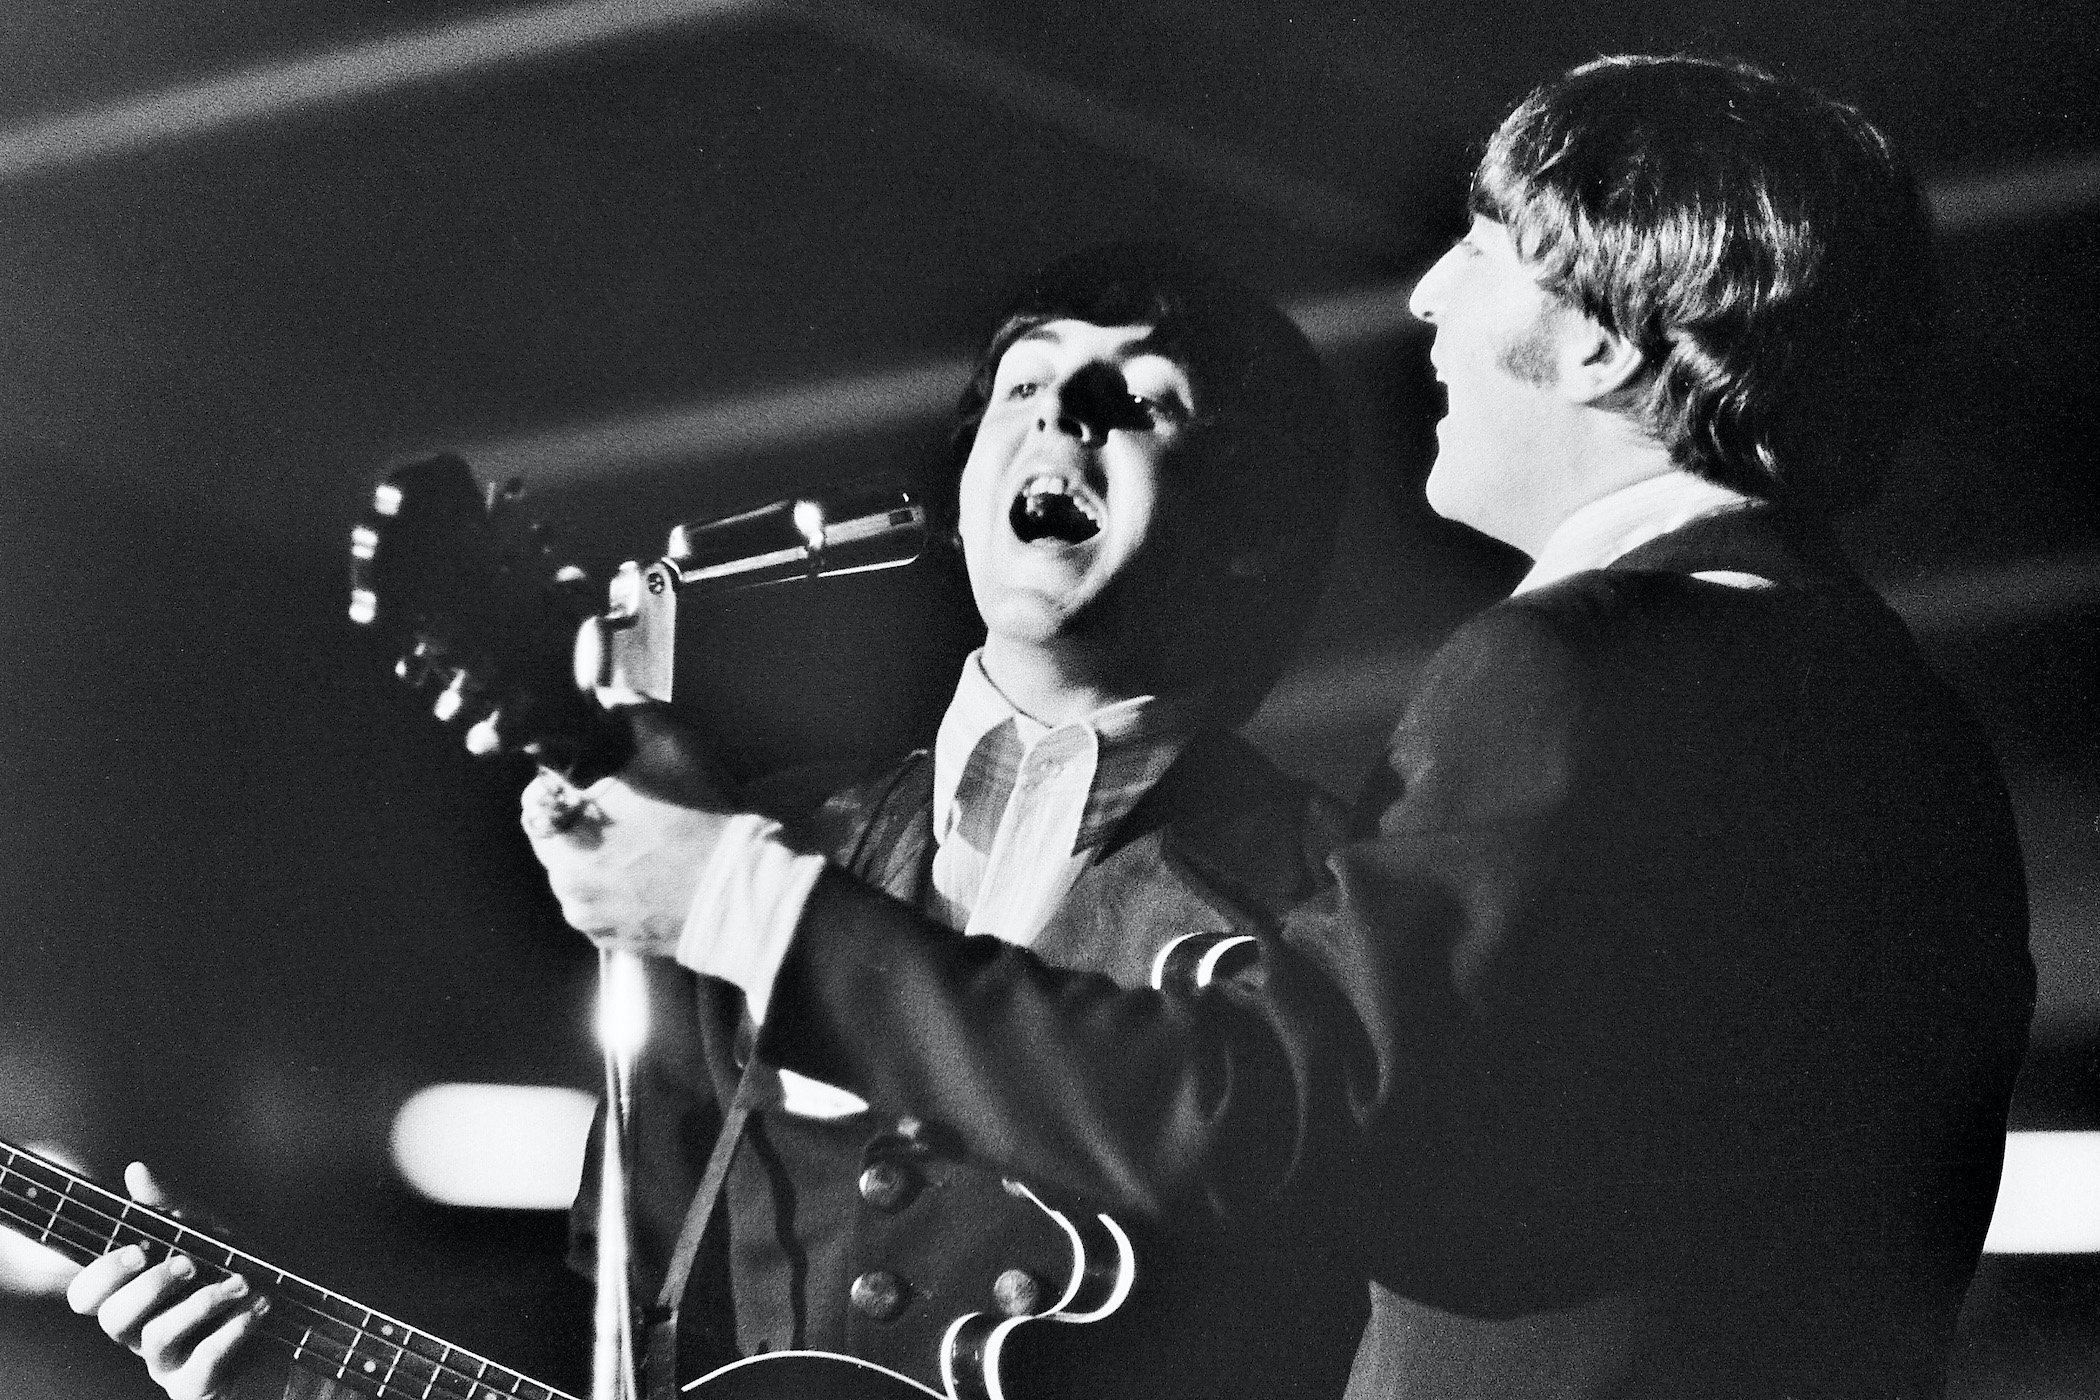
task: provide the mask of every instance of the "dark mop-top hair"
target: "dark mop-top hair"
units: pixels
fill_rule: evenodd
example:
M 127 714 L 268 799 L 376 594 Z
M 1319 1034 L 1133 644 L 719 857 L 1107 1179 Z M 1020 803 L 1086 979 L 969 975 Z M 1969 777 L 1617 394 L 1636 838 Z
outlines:
M 1749 494 L 1824 514 L 1850 508 L 1875 496 L 1914 394 L 1932 325 L 1933 287 L 1928 223 L 1916 184 L 1882 133 L 1852 108 L 1745 63 L 1678 56 L 1602 58 L 1576 68 L 1526 97 L 1494 134 L 1472 182 L 1471 209 L 1506 226 L 1547 290 L 1634 343 L 1650 367 L 1628 409 L 1681 467 Z

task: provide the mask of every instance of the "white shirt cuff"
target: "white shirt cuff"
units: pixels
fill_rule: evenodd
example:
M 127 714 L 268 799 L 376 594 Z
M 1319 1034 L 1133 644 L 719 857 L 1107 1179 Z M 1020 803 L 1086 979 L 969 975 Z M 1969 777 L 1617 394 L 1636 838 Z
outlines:
M 755 815 L 744 813 L 730 819 L 713 854 L 701 873 L 676 952 L 676 960 L 691 971 L 729 982 L 742 990 L 752 1022 L 762 1025 L 774 985 L 808 897 L 825 864 L 822 857 L 796 852 L 779 839 L 780 823 Z

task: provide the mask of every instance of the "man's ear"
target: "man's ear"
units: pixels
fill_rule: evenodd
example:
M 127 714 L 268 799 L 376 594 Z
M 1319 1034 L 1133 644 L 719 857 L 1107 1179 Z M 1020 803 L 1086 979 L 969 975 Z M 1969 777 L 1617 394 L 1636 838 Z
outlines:
M 1561 337 L 1560 382 L 1566 397 L 1578 404 L 1598 404 L 1621 392 L 1640 378 L 1646 366 L 1644 357 L 1629 339 L 1587 316 L 1571 312 L 1566 315 Z

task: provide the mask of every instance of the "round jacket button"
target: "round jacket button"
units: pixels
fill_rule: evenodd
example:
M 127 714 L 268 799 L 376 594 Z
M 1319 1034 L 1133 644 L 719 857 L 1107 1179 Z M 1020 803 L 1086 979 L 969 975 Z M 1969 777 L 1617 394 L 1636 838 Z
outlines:
M 917 1185 L 915 1173 L 903 1164 L 890 1161 L 879 1161 L 867 1167 L 858 1178 L 858 1189 L 864 1201 L 880 1211 L 894 1212 L 907 1203 Z
M 864 1316 L 879 1322 L 892 1320 L 904 1310 L 909 1298 L 907 1286 L 901 1278 L 887 1270 L 872 1270 L 857 1277 L 850 1287 L 850 1301 L 855 1310 Z
M 1025 1270 L 1015 1268 L 1004 1271 L 995 1282 L 993 1292 L 1000 1311 L 1009 1318 L 1034 1315 L 1042 1305 L 1043 1291 L 1041 1283 Z

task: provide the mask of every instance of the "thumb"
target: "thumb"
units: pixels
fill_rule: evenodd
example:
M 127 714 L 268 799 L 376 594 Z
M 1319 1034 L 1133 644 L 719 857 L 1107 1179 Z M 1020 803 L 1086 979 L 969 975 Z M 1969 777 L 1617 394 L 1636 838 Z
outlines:
M 143 1162 L 134 1161 L 128 1164 L 124 1171 L 124 1180 L 127 1191 L 134 1201 L 156 1208 L 166 1208 L 172 1205 L 171 1199 L 163 1186 L 153 1175 Z
M 170 1217 L 191 1222 L 197 1229 L 225 1234 L 223 1225 L 209 1214 L 186 1205 L 181 1192 L 170 1189 L 141 1162 L 134 1161 L 126 1166 L 124 1180 L 127 1191 L 134 1201 L 157 1210 Z

